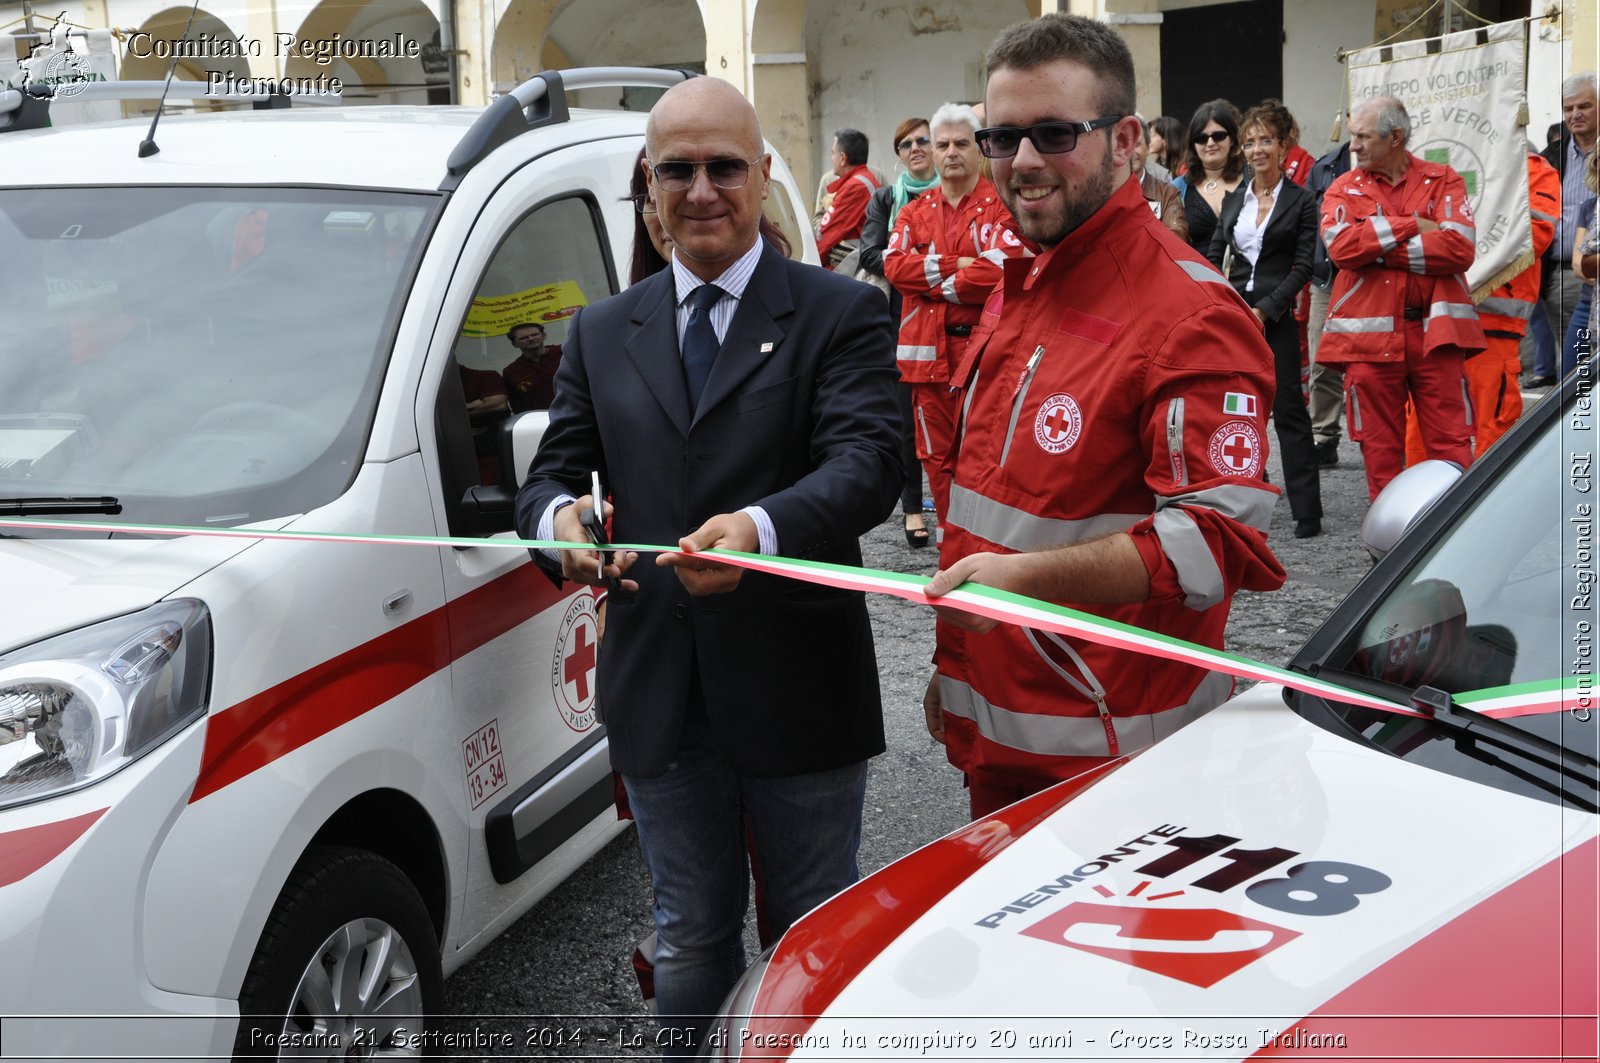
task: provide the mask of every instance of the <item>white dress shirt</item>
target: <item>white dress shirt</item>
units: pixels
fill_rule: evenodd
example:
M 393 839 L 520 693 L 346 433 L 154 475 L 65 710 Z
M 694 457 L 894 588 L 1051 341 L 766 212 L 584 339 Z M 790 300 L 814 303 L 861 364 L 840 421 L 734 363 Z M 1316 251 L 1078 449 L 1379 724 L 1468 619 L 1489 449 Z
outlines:
M 1263 234 L 1269 224 L 1276 209 L 1284 179 L 1281 175 L 1273 193 L 1273 204 L 1266 217 L 1257 222 L 1260 203 L 1253 180 L 1247 183 L 1245 195 L 1233 232 L 1233 240 L 1239 252 L 1251 265 L 1251 275 L 1245 287 L 1245 291 L 1253 291 L 1255 276 L 1255 267 L 1262 248 Z
M 710 322 L 719 342 L 723 341 L 740 302 L 758 264 L 764 248 L 764 241 L 758 238 L 755 244 L 713 281 L 704 282 L 679 260 L 674 249 L 671 265 L 675 284 L 676 308 L 675 322 L 680 351 L 691 311 L 690 297 L 695 289 L 706 283 L 716 284 L 726 293 L 710 310 Z M 778 550 L 776 530 L 768 514 L 759 506 L 748 506 L 739 511 L 752 517 L 758 533 L 758 553 L 776 555 Z M 537 538 L 549 540 L 554 538 L 554 516 L 560 509 L 577 501 L 572 495 L 561 495 L 553 499 L 540 519 Z M 545 553 L 552 561 L 559 560 L 559 551 L 546 548 Z

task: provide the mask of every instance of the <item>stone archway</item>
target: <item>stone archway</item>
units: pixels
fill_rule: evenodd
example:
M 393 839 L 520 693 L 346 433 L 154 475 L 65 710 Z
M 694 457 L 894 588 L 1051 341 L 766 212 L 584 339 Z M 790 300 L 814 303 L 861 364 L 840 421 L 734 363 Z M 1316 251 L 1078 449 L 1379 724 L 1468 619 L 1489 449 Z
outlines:
M 231 74 L 244 80 L 250 76 L 250 51 L 252 43 L 243 39 L 219 17 L 203 9 L 194 10 L 184 7 L 172 7 L 154 14 L 127 36 L 120 62 L 120 79 L 131 81 L 156 81 L 165 79 L 174 54 L 179 52 L 174 77 L 181 80 L 206 81 L 211 73 Z M 221 107 L 196 100 L 196 107 L 217 109 Z M 270 48 L 270 42 L 255 42 L 257 47 Z M 146 106 L 153 110 L 153 100 Z
M 894 126 L 909 116 L 926 117 L 944 102 L 972 102 L 983 98 L 983 56 L 1001 29 L 1036 16 L 1036 6 L 1025 0 L 998 0 L 984 5 L 955 0 L 929 0 L 915 4 L 864 4 L 857 0 L 811 0 L 805 18 L 806 53 L 811 56 L 813 173 L 820 173 L 831 145 L 831 132 L 847 126 L 866 132 L 871 145 L 869 162 L 891 175 L 897 160 L 889 142 Z
M 296 49 L 285 61 L 284 74 L 290 78 L 338 77 L 343 84 L 344 105 L 449 103 L 449 65 L 440 49 L 440 24 L 432 11 L 418 0 L 322 0 L 294 31 Z
M 504 92 L 544 69 L 621 65 L 689 68 L 701 72 L 705 70 L 706 38 L 700 6 L 695 0 L 656 0 L 650 5 L 648 18 L 638 17 L 638 6 L 626 0 L 513 0 L 495 29 L 491 66 L 494 91 Z M 624 105 L 646 110 L 658 92 L 627 93 Z M 617 106 L 617 90 L 604 90 L 597 99 L 579 100 L 592 105 Z

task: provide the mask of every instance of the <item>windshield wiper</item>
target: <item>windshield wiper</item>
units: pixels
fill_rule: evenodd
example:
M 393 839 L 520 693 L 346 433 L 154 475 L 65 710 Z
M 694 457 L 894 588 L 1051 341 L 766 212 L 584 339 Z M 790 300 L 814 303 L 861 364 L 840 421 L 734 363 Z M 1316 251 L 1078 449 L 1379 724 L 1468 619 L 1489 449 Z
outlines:
M 1449 693 L 1427 685 L 1413 691 L 1361 674 L 1325 667 L 1309 673 L 1362 692 L 1409 704 L 1431 724 L 1450 737 L 1461 754 L 1494 766 L 1531 785 L 1589 811 L 1600 811 L 1594 801 L 1557 784 L 1555 780 L 1541 779 L 1480 747 L 1493 747 L 1510 752 L 1532 764 L 1593 790 L 1600 789 L 1600 761 L 1512 724 L 1457 704 Z M 1345 711 L 1357 708 L 1336 701 L 1295 692 L 1295 704 L 1320 706 L 1319 712 L 1338 722 L 1351 737 L 1392 755 L 1396 753 L 1361 733 L 1361 728 L 1346 717 Z
M 1501 720 L 1457 704 L 1450 693 L 1431 686 L 1422 686 L 1411 694 L 1412 707 L 1423 713 L 1436 723 L 1459 735 L 1485 740 L 1526 757 L 1592 787 L 1600 787 L 1596 773 L 1600 771 L 1600 761 Z M 1579 771 L 1574 765 L 1587 766 L 1588 772 Z
M 106 496 L 45 496 L 32 497 L 0 498 L 0 516 L 54 516 L 74 514 L 97 514 L 116 515 L 122 513 L 122 506 L 117 498 Z

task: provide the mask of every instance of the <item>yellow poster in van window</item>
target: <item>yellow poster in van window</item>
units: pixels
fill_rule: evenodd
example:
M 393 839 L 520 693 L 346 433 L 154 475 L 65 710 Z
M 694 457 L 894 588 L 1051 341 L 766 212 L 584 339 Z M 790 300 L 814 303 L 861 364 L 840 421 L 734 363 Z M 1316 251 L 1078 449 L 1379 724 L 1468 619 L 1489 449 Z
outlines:
M 462 330 L 463 337 L 502 337 L 514 325 L 527 322 L 545 325 L 568 318 L 587 305 L 587 301 L 576 281 L 568 280 L 504 295 L 482 296 L 474 299 Z

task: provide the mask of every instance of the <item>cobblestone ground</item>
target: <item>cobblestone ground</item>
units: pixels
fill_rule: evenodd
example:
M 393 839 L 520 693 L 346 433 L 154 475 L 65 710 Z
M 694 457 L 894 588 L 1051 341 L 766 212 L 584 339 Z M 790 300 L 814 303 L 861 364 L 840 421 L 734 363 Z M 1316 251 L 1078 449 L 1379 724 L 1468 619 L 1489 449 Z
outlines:
M 644 1013 L 630 962 L 633 947 L 651 931 L 649 886 L 631 829 L 623 834 L 446 984 L 446 1031 L 458 1038 L 494 1035 L 512 1042 L 482 1051 L 482 1057 L 607 1058 L 656 1055 L 653 1025 Z M 888 734 L 888 751 L 873 762 L 867 793 L 860 861 L 864 875 L 965 823 L 967 803 L 957 775 L 925 732 L 920 705 L 933 645 L 931 613 L 911 603 L 879 596 L 871 600 Z M 1346 441 L 1337 468 L 1323 470 L 1324 534 L 1309 540 L 1294 540 L 1286 501 L 1276 507 L 1269 541 L 1290 575 L 1284 589 L 1267 594 L 1242 594 L 1235 599 L 1227 635 L 1228 650 L 1281 665 L 1371 566 L 1358 535 L 1368 500 L 1357 448 Z M 871 567 L 933 575 L 936 563 L 933 549 L 915 550 L 906 545 L 898 514 L 863 540 L 865 563 Z M 1275 483 L 1283 483 L 1274 452 L 1269 474 Z

